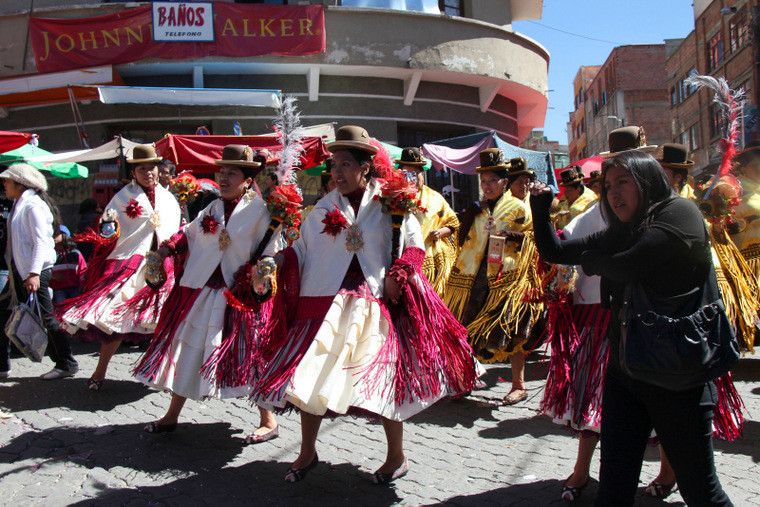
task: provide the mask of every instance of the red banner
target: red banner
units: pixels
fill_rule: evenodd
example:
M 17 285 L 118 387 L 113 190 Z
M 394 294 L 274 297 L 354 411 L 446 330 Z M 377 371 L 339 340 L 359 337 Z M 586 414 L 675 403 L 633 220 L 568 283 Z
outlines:
M 324 6 L 290 6 L 248 5 L 225 2 L 214 2 L 214 18 L 215 42 L 153 42 L 151 9 L 149 5 L 93 18 L 69 19 L 31 18 L 29 24 L 32 43 L 38 72 L 52 72 L 108 64 L 120 64 L 148 58 L 157 58 L 178 60 L 208 56 L 245 57 L 269 54 L 288 55 L 308 55 L 325 51 Z
M 155 143 L 156 151 L 163 157 L 173 161 L 179 171 L 186 170 L 197 173 L 218 172 L 221 167 L 213 162 L 221 158 L 223 147 L 229 144 L 244 144 L 256 149 L 268 149 L 271 153 L 270 162 L 274 164 L 278 163 L 282 146 L 279 138 L 274 136 L 237 136 L 215 135 L 167 135 Z M 304 149 L 301 159 L 300 169 L 307 169 L 321 164 L 330 156 L 321 137 L 307 137 L 302 140 Z

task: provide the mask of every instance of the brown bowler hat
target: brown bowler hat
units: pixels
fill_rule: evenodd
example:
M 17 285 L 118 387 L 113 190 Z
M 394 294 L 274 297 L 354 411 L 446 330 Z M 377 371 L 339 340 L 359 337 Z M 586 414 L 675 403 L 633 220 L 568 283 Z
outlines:
M 326 147 L 331 153 L 341 149 L 357 149 L 374 154 L 378 152 L 378 148 L 370 144 L 370 137 L 366 129 L 358 126 L 348 125 L 339 128 L 336 132 L 335 137 L 335 141 L 327 143 Z
M 608 137 L 608 141 L 609 151 L 600 153 L 603 158 L 610 158 L 615 156 L 624 151 L 633 150 L 637 150 L 645 152 L 651 152 L 657 150 L 657 145 L 647 145 L 645 132 L 643 127 L 639 126 L 630 126 L 628 127 L 622 127 L 611 131 Z
M 126 159 L 127 163 L 135 164 L 148 163 L 153 162 L 157 163 L 161 161 L 162 157 L 158 156 L 153 145 L 136 145 L 132 151 L 132 159 Z
M 668 168 L 679 171 L 686 172 L 694 165 L 694 161 L 688 160 L 688 149 L 684 145 L 676 143 L 667 143 L 662 145 L 660 154 L 656 158 L 664 168 Z
M 509 167 L 505 160 L 502 150 L 498 148 L 490 148 L 481 151 L 479 155 L 480 162 L 480 166 L 475 168 L 475 171 L 479 173 L 497 171 L 506 171 Z
M 599 170 L 594 170 L 590 172 L 590 173 L 588 181 L 589 184 L 595 183 L 595 182 L 604 180 L 603 179 L 603 175 L 601 171 Z
M 407 147 L 402 150 L 401 157 L 400 159 L 394 159 L 394 162 L 400 166 L 406 165 L 419 167 L 422 168 L 427 162 L 422 155 L 420 149 L 416 147 Z
M 564 170 L 560 172 L 560 182 L 557 184 L 562 187 L 574 185 L 578 183 L 583 181 L 584 177 L 581 166 L 577 165 L 573 165 Z
M 525 174 L 531 176 L 535 176 L 534 171 L 530 170 L 527 165 L 525 158 L 521 157 L 517 157 L 509 160 L 507 167 L 507 175 L 508 177 L 521 175 Z
M 263 164 L 259 161 L 253 160 L 253 151 L 251 147 L 246 145 L 233 144 L 223 147 L 222 158 L 214 160 L 216 165 L 224 166 L 247 167 L 259 167 Z

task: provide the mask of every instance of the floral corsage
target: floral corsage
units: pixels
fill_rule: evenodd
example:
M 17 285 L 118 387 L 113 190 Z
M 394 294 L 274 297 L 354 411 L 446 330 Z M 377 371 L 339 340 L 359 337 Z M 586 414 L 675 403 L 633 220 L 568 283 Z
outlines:
M 213 215 L 207 214 L 201 221 L 200 226 L 204 234 L 215 234 L 218 226 L 220 225 Z
M 131 199 L 125 207 L 125 212 L 129 218 L 134 219 L 140 216 L 143 212 L 143 208 L 135 199 Z
M 322 221 L 324 227 L 321 233 L 330 235 L 334 238 L 341 234 L 342 231 L 348 228 L 348 221 L 337 205 L 334 204 L 335 210 L 326 213 L 325 217 Z

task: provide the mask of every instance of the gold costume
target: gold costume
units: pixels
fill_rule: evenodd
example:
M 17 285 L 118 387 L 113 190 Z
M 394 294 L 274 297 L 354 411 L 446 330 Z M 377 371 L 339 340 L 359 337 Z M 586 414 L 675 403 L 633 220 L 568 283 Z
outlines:
M 568 205 L 568 201 L 564 195 L 559 200 L 557 212 L 557 218 L 555 222 L 555 226 L 557 230 L 563 229 L 572 219 L 581 214 L 591 207 L 598 200 L 598 196 L 588 187 L 584 187 L 583 192 L 572 204 Z
M 422 236 L 425 242 L 425 250 L 426 254 L 422 268 L 423 272 L 437 293 L 442 299 L 446 287 L 446 283 L 456 258 L 455 234 L 460 224 L 458 218 L 442 195 L 426 186 L 422 186 L 419 196 L 422 206 L 425 210 L 415 214 L 422 228 Z M 452 231 L 452 235 L 438 240 L 427 240 L 430 231 L 448 226 Z
M 487 205 L 476 217 L 460 250 L 446 286 L 444 301 L 460 322 L 472 295 L 472 289 L 487 254 L 490 236 L 505 232 L 521 232 L 525 234 L 522 244 L 511 241 L 506 241 L 501 258 L 501 264 L 488 263 L 486 269 L 488 296 L 472 322 L 465 322 L 472 347 L 477 352 L 486 347 L 494 356 L 480 359 L 485 362 L 503 361 L 516 352 L 522 351 L 532 327 L 541 315 L 542 306 L 524 302 L 523 298 L 529 289 L 539 286 L 536 268 L 538 258 L 532 234 L 530 209 L 526 203 L 506 192 L 497 202 L 492 213 Z M 494 349 L 488 341 L 497 325 L 505 335 L 504 343 Z
M 687 199 L 696 200 L 696 196 L 692 186 L 687 183 L 685 183 L 681 189 L 679 193 L 680 197 L 687 198 Z
M 752 181 L 743 176 L 738 178 L 742 186 L 742 195 L 740 203 L 735 209 L 735 217 L 739 225 L 740 232 L 732 235 L 732 239 L 747 261 L 757 280 L 760 276 L 760 184 Z

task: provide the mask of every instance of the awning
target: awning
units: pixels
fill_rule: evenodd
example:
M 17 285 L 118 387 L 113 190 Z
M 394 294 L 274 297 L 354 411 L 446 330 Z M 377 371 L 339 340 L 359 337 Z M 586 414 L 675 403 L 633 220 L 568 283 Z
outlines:
M 64 162 L 81 162 L 111 159 L 119 157 L 122 153 L 130 159 L 133 147 L 139 144 L 127 139 L 118 137 L 96 148 L 85 150 L 79 150 L 60 153 L 37 156 L 27 159 L 27 161 L 44 163 L 53 162 L 61 163 Z
M 97 88 L 78 85 L 94 85 L 123 84 L 123 81 L 110 64 L 104 66 L 94 67 L 62 72 L 39 74 L 4 79 L 0 80 L 0 107 L 10 107 L 39 104 L 62 102 L 70 101 L 69 88 L 78 100 L 98 100 Z
M 279 161 L 278 155 L 282 148 L 279 138 L 271 135 L 255 136 L 194 135 L 173 135 L 169 134 L 155 143 L 157 154 L 174 162 L 179 172 L 185 170 L 196 173 L 214 173 L 220 171 L 220 166 L 216 165 L 214 161 L 220 159 L 225 145 L 232 144 L 246 144 L 255 150 L 266 149 L 273 153 L 273 164 Z M 329 154 L 321 137 L 307 137 L 303 139 L 304 150 L 301 160 L 301 170 L 322 164 Z
M 0 131 L 0 153 L 2 153 L 16 149 L 28 143 L 33 138 L 32 134 L 15 132 Z
M 479 164 L 479 154 L 483 149 L 498 147 L 504 152 L 505 159 L 520 157 L 525 158 L 529 168 L 535 172 L 539 180 L 556 189 L 556 179 L 552 165 L 550 153 L 524 149 L 506 142 L 494 132 L 488 132 L 469 135 L 424 144 L 422 149 L 425 157 L 431 159 L 435 168 L 441 170 L 446 167 L 464 174 L 476 174 L 475 169 Z
M 279 90 L 258 90 L 191 88 L 172 88 L 117 86 L 97 86 L 100 101 L 106 104 L 125 103 L 147 104 L 154 103 L 177 105 L 230 106 L 268 107 L 277 108 L 281 106 Z
M 18 162 L 26 162 L 38 169 L 42 171 L 48 171 L 54 176 L 66 178 L 84 177 L 88 177 L 88 169 L 84 166 L 74 163 L 69 163 L 40 162 L 29 160 L 37 157 L 52 154 L 46 150 L 27 144 L 19 148 L 0 154 L 0 164 L 9 165 Z

